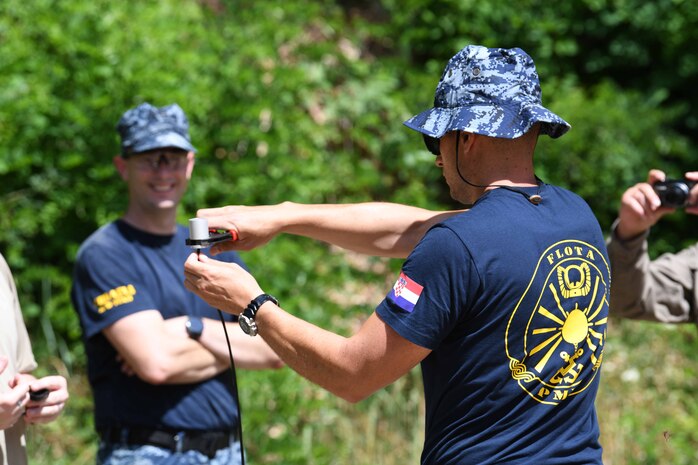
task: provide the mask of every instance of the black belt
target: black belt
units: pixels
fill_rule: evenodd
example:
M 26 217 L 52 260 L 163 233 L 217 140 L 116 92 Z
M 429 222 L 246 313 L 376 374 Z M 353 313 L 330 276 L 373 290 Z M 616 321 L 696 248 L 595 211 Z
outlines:
M 229 447 L 231 440 L 238 440 L 237 430 L 233 432 L 207 431 L 173 431 L 137 428 L 107 428 L 98 430 L 99 435 L 103 441 L 111 443 L 124 443 L 130 445 L 151 445 L 167 449 L 173 452 L 185 452 L 191 450 L 197 451 L 213 459 L 218 450 Z

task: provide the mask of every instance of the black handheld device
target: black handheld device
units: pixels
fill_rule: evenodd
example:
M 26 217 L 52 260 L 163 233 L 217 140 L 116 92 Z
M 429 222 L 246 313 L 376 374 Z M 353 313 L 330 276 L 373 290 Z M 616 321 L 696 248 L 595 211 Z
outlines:
M 653 184 L 653 188 L 659 197 L 663 207 L 680 208 L 687 206 L 691 189 L 696 185 L 696 181 L 682 180 L 667 180 L 665 181 L 657 182 Z
M 236 231 L 227 231 L 208 228 L 208 220 L 204 218 L 193 218 L 189 220 L 189 227 L 190 237 L 185 242 L 187 246 L 196 249 L 202 249 L 210 247 L 216 243 L 231 240 L 237 240 L 238 236 Z
M 49 394 L 49 390 L 47 389 L 39 389 L 41 390 L 34 391 L 30 390 L 29 392 L 30 400 L 37 402 L 43 401 L 47 398 Z

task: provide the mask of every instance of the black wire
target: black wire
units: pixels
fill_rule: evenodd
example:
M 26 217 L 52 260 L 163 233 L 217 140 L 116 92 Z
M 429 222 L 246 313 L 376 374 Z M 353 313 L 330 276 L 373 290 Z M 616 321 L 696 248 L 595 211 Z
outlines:
M 241 457 L 241 464 L 245 465 L 245 457 L 243 437 L 242 417 L 236 372 L 232 350 L 227 330 L 226 323 L 221 310 L 217 309 L 221 323 L 222 323 L 226 341 L 228 347 L 229 357 L 231 365 L 233 386 L 234 386 L 236 406 L 238 413 L 238 427 Z
M 530 195 L 523 191 L 514 187 L 506 185 L 500 185 L 496 184 L 484 185 L 475 184 L 467 180 L 461 173 L 458 159 L 459 153 L 459 142 L 461 131 L 458 129 L 456 136 L 456 166 L 458 175 L 463 181 L 471 186 L 480 188 L 495 187 L 501 188 L 513 192 L 523 195 L 528 201 L 536 205 L 542 200 L 539 194 L 542 181 L 536 176 L 535 177 L 537 184 L 537 191 L 535 195 Z M 470 203 L 468 207 L 473 206 Z
M 216 309 L 222 324 L 228 351 L 232 374 L 232 383 L 234 388 L 235 400 L 238 416 L 238 427 L 241 461 L 241 465 L 245 465 L 245 454 L 243 436 L 242 419 L 242 415 L 237 379 L 235 364 L 226 324 L 222 311 L 220 309 Z M 200 256 L 201 250 L 200 248 L 196 250 L 197 258 Z

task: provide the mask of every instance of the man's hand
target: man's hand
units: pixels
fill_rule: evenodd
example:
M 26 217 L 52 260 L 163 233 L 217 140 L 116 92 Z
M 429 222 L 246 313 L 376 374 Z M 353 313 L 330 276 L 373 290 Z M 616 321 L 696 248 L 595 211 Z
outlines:
M 619 212 L 619 221 L 616 228 L 615 234 L 622 240 L 628 240 L 636 237 L 652 227 L 662 216 L 673 211 L 673 208 L 661 207 L 660 199 L 654 190 L 652 186 L 655 182 L 662 181 L 666 179 L 665 173 L 659 170 L 654 169 L 649 171 L 647 183 L 639 183 L 626 190 L 621 199 L 621 204 Z
M 217 208 L 202 209 L 197 212 L 197 217 L 208 219 L 210 228 L 237 231 L 238 239 L 234 241 L 227 241 L 215 244 L 211 248 L 212 255 L 231 250 L 250 250 L 263 245 L 270 241 L 273 237 L 279 233 L 278 227 L 279 209 L 283 208 L 283 204 L 266 206 L 228 206 Z
M 192 253 L 185 263 L 185 287 L 196 294 L 213 307 L 234 315 L 239 315 L 252 300 L 263 292 L 253 276 L 235 263 L 227 263 L 218 261 L 201 254 Z
M 687 180 L 694 181 L 697 183 L 691 190 L 689 194 L 688 206 L 685 209 L 688 214 L 698 215 L 698 171 L 694 171 L 685 173 L 685 177 Z
M 0 394 L 0 430 L 8 429 L 14 425 L 23 415 L 25 406 L 29 399 L 28 391 L 30 387 L 29 383 L 23 382 L 19 375 L 13 378 L 8 384 L 11 390 Z M 0 373 L 4 372 L 8 364 L 8 360 L 5 356 L 0 356 Z
M 66 378 L 56 375 L 41 378 L 31 383 L 31 391 L 37 391 L 44 389 L 48 389 L 49 393 L 48 397 L 41 401 L 29 401 L 26 406 L 25 421 L 30 424 L 35 423 L 47 423 L 57 418 L 62 411 L 69 397 Z

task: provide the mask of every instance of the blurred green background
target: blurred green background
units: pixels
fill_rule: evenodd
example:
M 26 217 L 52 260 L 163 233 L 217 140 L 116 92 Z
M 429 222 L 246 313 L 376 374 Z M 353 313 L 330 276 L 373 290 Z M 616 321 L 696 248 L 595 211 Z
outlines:
M 696 168 L 698 132 L 698 50 L 698 3 L 691 0 L 576 0 L 565 2 L 484 0 L 262 1 L 188 0 L 3 0 L 0 5 L 0 249 L 13 270 L 42 374 L 57 372 L 69 377 L 72 396 L 64 415 L 54 424 L 31 428 L 28 438 L 32 464 L 94 464 L 96 442 L 79 325 L 69 300 L 70 275 L 78 245 L 97 227 L 119 216 L 125 206 L 125 191 L 110 161 L 119 150 L 114 126 L 123 111 L 146 100 L 158 106 L 178 102 L 189 115 L 193 140 L 199 151 L 194 177 L 179 214 L 183 223 L 201 207 L 231 204 L 272 204 L 288 200 L 306 202 L 396 201 L 437 209 L 456 207 L 419 135 L 401 126 L 405 119 L 430 106 L 437 81 L 447 60 L 466 44 L 523 48 L 535 59 L 542 83 L 544 104 L 574 126 L 561 140 L 540 139 L 536 171 L 543 180 L 570 188 L 588 200 L 605 231 L 610 229 L 623 189 L 645 179 L 649 167 L 661 167 L 673 178 Z M 239 372 L 246 446 L 251 464 L 418 464 L 423 438 L 423 398 L 418 370 L 355 406 L 338 400 L 286 369 L 273 373 Z M 695 359 L 696 329 L 611 319 L 598 407 L 605 464 L 695 464 L 698 460 L 698 384 Z M 304 319 L 348 335 L 367 317 L 391 285 L 401 262 L 358 256 L 301 238 L 280 236 L 262 249 L 242 255 L 263 286 Z M 675 250 L 696 240 L 696 219 L 679 212 L 664 219 L 652 233 L 652 255 Z

